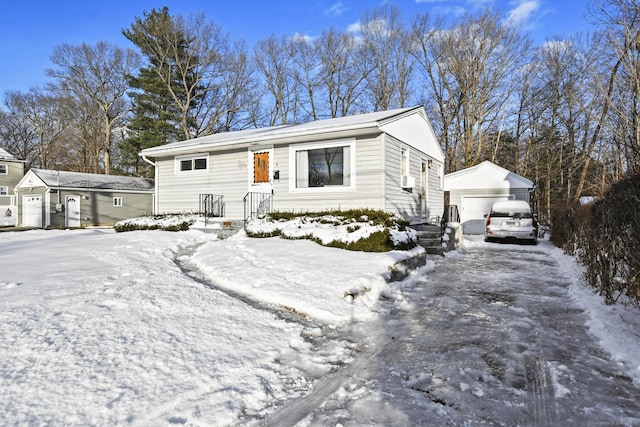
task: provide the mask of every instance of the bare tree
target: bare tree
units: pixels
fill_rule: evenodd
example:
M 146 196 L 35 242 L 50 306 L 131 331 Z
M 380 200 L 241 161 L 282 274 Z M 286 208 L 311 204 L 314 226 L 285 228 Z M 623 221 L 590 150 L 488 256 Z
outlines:
M 268 38 L 257 43 L 254 49 L 254 56 L 257 68 L 263 79 L 265 88 L 271 98 L 267 101 L 269 113 L 268 125 L 273 126 L 277 124 L 286 124 L 295 123 L 297 118 L 298 98 L 298 88 L 294 77 L 295 69 L 294 63 L 293 44 L 290 39 L 285 37 L 279 38 L 273 35 Z
M 377 111 L 406 106 L 409 99 L 413 62 L 413 58 L 410 53 L 411 49 L 411 38 L 402 23 L 399 9 L 393 6 L 384 6 L 365 14 L 362 20 L 361 27 L 362 36 L 360 61 L 365 65 L 366 92 L 370 96 L 373 109 Z
M 30 88 L 28 92 L 10 91 L 5 94 L 5 101 L 9 114 L 21 121 L 25 134 L 33 135 L 33 145 L 29 150 L 33 153 L 31 161 L 31 166 L 43 168 L 53 168 L 57 166 L 56 156 L 58 152 L 57 147 L 61 142 L 61 137 L 65 129 L 65 125 L 59 114 L 60 106 L 57 98 L 39 88 Z
M 604 96 L 603 108 L 590 142 L 589 148 L 595 147 L 603 128 L 607 125 L 606 121 L 609 114 L 614 115 L 609 120 L 611 133 L 616 146 L 622 146 L 627 160 L 626 169 L 636 172 L 640 171 L 640 3 L 636 0 L 593 0 L 590 4 L 590 16 L 594 23 L 600 27 L 599 39 L 603 42 L 602 56 L 606 73 L 603 77 L 595 81 Z M 581 173 L 577 194 L 580 193 L 585 184 L 589 159 Z
M 111 154 L 113 147 L 113 133 L 115 128 L 121 125 L 124 117 L 128 111 L 128 107 L 125 95 L 129 87 L 126 79 L 140 64 L 139 56 L 133 51 L 129 49 L 125 50 L 105 42 L 99 42 L 94 46 L 83 44 L 76 46 L 65 44 L 55 47 L 50 59 L 58 68 L 47 70 L 47 74 L 56 80 L 52 88 L 57 91 L 64 97 L 79 104 L 88 101 L 94 104 L 102 120 L 102 141 L 97 147 L 99 153 L 93 153 L 94 161 L 92 173 L 100 172 L 97 160 L 102 156 L 104 173 L 109 174 L 111 170 Z
M 488 148 L 484 133 L 488 131 L 496 134 L 504 118 L 512 114 L 516 109 L 512 104 L 511 98 L 516 86 L 512 78 L 527 56 L 530 42 L 518 29 L 502 22 L 498 13 L 487 10 L 478 16 L 465 15 L 449 29 L 430 30 L 428 16 L 414 21 L 414 38 L 417 42 L 421 72 L 428 77 L 430 94 L 436 97 L 439 115 L 443 120 L 443 129 L 446 133 L 447 155 L 450 164 L 462 167 L 472 166 L 483 159 Z
M 345 116 L 349 114 L 354 106 L 358 104 L 363 90 L 363 82 L 368 74 L 357 58 L 356 41 L 352 33 L 340 33 L 332 29 L 323 33 L 316 43 L 320 68 L 320 80 L 319 88 L 324 98 L 324 107 L 329 109 L 328 115 L 333 118 Z

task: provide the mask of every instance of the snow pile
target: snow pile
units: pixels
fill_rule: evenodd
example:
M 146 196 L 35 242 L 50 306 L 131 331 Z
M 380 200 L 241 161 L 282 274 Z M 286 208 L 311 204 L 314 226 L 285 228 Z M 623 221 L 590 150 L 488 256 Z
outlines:
M 254 301 L 285 309 L 330 325 L 341 326 L 354 321 L 364 321 L 374 316 L 381 293 L 389 289 L 390 266 L 411 257 L 425 253 L 421 246 L 408 251 L 393 251 L 381 253 L 370 253 L 350 251 L 334 248 L 324 248 L 308 240 L 284 241 L 278 237 L 251 239 L 242 231 L 225 240 L 204 245 L 189 260 L 204 276 L 216 286 Z

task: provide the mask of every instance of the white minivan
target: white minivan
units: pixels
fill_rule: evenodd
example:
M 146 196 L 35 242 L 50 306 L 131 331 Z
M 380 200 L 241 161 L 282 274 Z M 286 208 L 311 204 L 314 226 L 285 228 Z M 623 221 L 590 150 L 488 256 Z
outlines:
M 537 244 L 538 228 L 537 222 L 528 203 L 524 201 L 509 200 L 494 203 L 489 214 L 485 217 L 485 241 L 506 240 L 516 240 L 525 241 L 532 244 Z

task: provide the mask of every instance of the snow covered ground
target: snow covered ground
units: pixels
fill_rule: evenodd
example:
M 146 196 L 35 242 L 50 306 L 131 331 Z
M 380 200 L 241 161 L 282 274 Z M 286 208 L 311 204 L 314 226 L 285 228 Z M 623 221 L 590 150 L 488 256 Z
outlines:
M 0 417 L 6 424 L 97 425 L 232 425 L 271 413 L 274 405 L 309 394 L 328 374 L 365 359 L 366 351 L 356 339 L 360 326 L 377 322 L 385 313 L 381 306 L 412 310 L 403 293 L 436 268 L 446 268 L 446 259 L 429 263 L 402 282 L 388 283 L 389 266 L 411 253 L 397 252 L 370 254 L 323 247 L 310 241 L 294 241 L 277 238 L 249 239 L 242 233 L 222 241 L 195 229 L 186 232 L 140 231 L 117 234 L 111 230 L 96 229 L 71 231 L 34 231 L 0 234 Z M 579 284 L 580 269 L 571 258 L 548 245 L 543 248 L 556 259 L 571 286 L 571 294 L 590 314 L 589 327 L 633 381 L 640 385 L 640 342 L 637 338 L 639 315 L 622 307 L 608 307 Z M 481 245 L 485 243 L 471 240 L 466 245 Z M 465 257 L 464 250 L 449 256 Z

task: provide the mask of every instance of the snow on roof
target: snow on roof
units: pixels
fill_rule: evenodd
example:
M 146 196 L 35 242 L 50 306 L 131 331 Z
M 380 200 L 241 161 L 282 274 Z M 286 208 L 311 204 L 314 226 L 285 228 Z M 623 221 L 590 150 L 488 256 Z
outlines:
M 424 110 L 420 106 L 361 114 L 297 124 L 277 126 L 220 133 L 192 139 L 170 143 L 163 145 L 142 150 L 141 155 L 152 156 L 159 154 L 171 154 L 182 151 L 187 151 L 191 148 L 197 147 L 202 148 L 220 147 L 253 142 L 265 141 L 280 138 L 320 133 L 330 131 L 350 130 L 363 129 L 369 127 L 377 127 L 392 121 L 396 118 L 410 112 Z
M 43 181 L 48 187 L 63 187 L 76 188 L 99 189 L 139 191 L 153 191 L 154 187 L 152 180 L 144 178 L 124 176 L 98 174 L 40 169 L 34 168 L 30 170 Z
M 444 187 L 445 191 L 449 191 L 453 189 L 480 188 L 535 188 L 535 184 L 530 180 L 493 163 L 486 160 L 477 165 L 444 175 Z
M 19 160 L 18 158 L 4 149 L 0 147 L 0 159 L 7 160 Z

